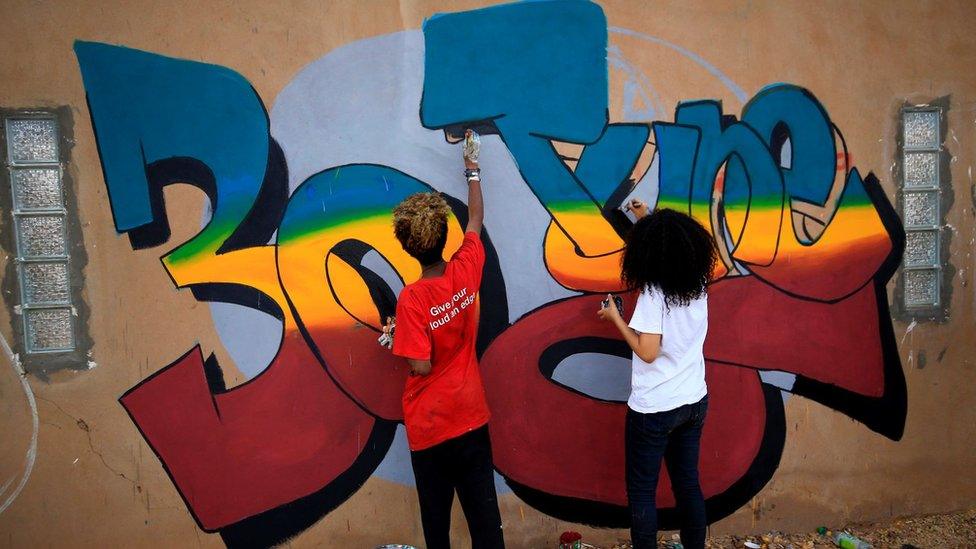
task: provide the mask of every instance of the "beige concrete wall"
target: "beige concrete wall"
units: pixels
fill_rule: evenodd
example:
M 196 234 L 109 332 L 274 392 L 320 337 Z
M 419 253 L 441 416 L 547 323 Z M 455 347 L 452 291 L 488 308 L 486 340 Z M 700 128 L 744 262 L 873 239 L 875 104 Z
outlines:
M 159 256 L 198 231 L 203 195 L 185 186 L 168 188 L 165 201 L 185 205 L 169 212 L 173 233 L 169 245 L 133 252 L 126 238 L 116 234 L 72 41 L 76 39 L 100 41 L 228 67 L 244 75 L 268 105 L 303 66 L 345 43 L 404 29 L 417 29 L 433 12 L 476 8 L 482 2 L 403 2 L 143 2 L 5 2 L 1 8 L 4 30 L 0 37 L 0 108 L 71 107 L 75 142 L 68 167 L 77 186 L 77 208 L 88 253 L 83 296 L 90 308 L 93 370 L 56 374 L 46 381 L 29 376 L 40 422 L 36 463 L 23 491 L 0 516 L 0 544 L 13 547 L 220 546 L 220 537 L 200 530 L 155 456 L 117 401 L 121 394 L 199 342 L 205 353 L 215 351 L 233 385 L 241 380 L 214 329 L 208 307 L 175 287 L 160 266 Z M 810 529 L 816 526 L 965 508 L 976 502 L 972 440 L 976 433 L 973 381 L 976 351 L 973 240 L 976 236 L 971 168 L 976 159 L 976 44 L 970 28 L 976 10 L 969 2 L 656 2 L 602 1 L 609 23 L 657 36 L 696 52 L 734 79 L 750 96 L 769 82 L 792 82 L 814 91 L 842 131 L 858 168 L 876 173 L 895 204 L 896 115 L 902 103 L 949 96 L 948 139 L 955 202 L 946 216 L 955 275 L 948 322 L 893 323 L 909 394 L 904 437 L 894 442 L 867 429 L 842 414 L 798 396 L 786 402 L 788 432 L 781 462 L 770 483 L 748 504 L 712 527 L 713 532 Z M 367 547 L 391 541 L 423 544 L 414 489 L 373 476 L 352 498 L 290 542 L 295 546 Z M 626 536 L 623 530 L 591 529 L 549 518 L 508 494 L 501 501 L 507 539 L 512 547 L 550 547 L 563 529 L 582 529 L 588 541 L 604 543 Z M 728 112 L 738 113 L 742 105 L 708 78 L 664 65 L 637 41 L 611 36 L 631 62 L 665 80 L 685 98 L 725 98 Z M 1 436 L 26 449 L 30 413 L 17 380 L 3 370 Z M 3 450 L 3 471 L 17 472 L 23 455 Z M 11 310 L 0 310 L 0 333 L 11 341 Z M 468 544 L 457 508 L 454 531 L 461 547 Z M 612 111 L 619 109 L 620 88 L 611 85 Z

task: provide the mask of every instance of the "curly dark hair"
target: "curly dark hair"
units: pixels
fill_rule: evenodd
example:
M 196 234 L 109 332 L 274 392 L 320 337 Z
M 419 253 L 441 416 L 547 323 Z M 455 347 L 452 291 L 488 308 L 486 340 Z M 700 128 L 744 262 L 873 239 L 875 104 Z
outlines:
M 653 286 L 659 287 L 664 295 L 667 305 L 684 306 L 704 295 L 717 260 L 717 253 L 712 236 L 700 223 L 688 215 L 669 209 L 660 209 L 637 221 L 628 235 L 622 262 L 621 279 L 628 289 L 639 290 Z

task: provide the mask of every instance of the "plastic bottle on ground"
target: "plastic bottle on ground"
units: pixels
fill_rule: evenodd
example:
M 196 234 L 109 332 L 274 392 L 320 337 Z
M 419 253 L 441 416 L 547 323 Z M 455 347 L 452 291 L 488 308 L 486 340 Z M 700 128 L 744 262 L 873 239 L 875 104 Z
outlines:
M 843 532 L 838 532 L 834 534 L 833 539 L 834 543 L 839 547 L 843 549 L 872 549 L 872 546 L 866 542 L 849 533 Z

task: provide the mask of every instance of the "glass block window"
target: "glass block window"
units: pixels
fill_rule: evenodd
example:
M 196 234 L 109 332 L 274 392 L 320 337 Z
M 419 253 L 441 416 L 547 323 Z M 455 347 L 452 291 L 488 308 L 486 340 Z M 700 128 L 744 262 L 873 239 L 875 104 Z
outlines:
M 21 314 L 23 318 L 24 347 L 27 353 L 55 353 L 75 350 L 74 318 L 71 300 L 70 260 L 66 229 L 67 221 L 62 187 L 63 171 L 61 160 L 59 123 L 53 114 L 8 115 L 3 120 L 6 147 L 5 160 L 11 188 L 17 258 L 17 269 L 21 292 Z
M 940 291 L 939 279 L 941 275 L 940 270 L 935 268 L 929 268 L 925 269 L 913 269 L 904 271 L 904 296 L 906 307 L 931 307 L 933 303 L 939 303 L 939 289 Z
M 901 160 L 903 173 L 901 200 L 903 221 L 906 233 L 906 239 L 902 273 L 903 303 L 905 309 L 929 309 L 941 306 L 942 261 L 940 256 L 942 211 L 941 206 L 940 172 L 942 148 L 942 137 L 940 127 L 942 112 L 938 107 L 907 107 L 902 110 Z

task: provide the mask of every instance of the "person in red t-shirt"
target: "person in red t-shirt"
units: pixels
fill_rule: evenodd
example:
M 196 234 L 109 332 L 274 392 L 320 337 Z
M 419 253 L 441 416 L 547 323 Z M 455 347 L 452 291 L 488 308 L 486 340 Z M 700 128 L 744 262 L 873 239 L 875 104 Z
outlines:
M 479 316 L 478 294 L 486 255 L 480 239 L 483 217 L 483 202 L 477 161 L 464 157 L 469 188 L 468 220 L 462 245 L 446 263 L 442 257 L 446 241 L 449 206 L 438 193 L 419 193 L 409 196 L 393 210 L 394 232 L 404 249 L 422 265 L 422 278 L 402 289 L 397 303 L 392 353 L 406 359 L 411 369 L 403 395 L 404 420 L 418 492 L 424 535 L 428 549 L 450 548 L 450 514 L 456 491 L 467 521 L 474 549 L 495 549 L 504 547 L 500 516 L 494 484 L 491 450 L 487 424 L 490 416 L 479 371 L 475 348 Z

